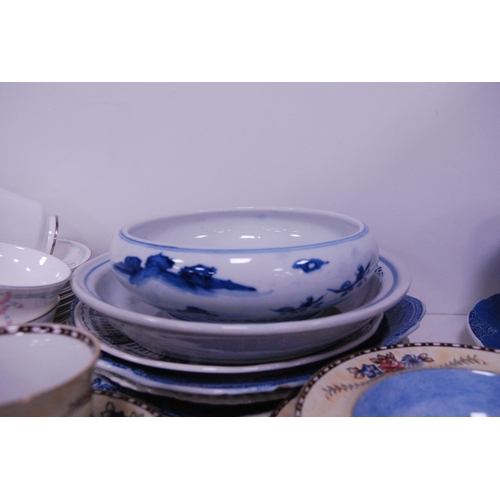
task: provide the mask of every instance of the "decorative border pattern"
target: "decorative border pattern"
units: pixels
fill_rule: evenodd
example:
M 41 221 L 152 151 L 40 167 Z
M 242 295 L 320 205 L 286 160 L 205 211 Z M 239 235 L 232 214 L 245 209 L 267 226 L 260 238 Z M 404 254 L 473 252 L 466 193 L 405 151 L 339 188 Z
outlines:
M 327 365 L 318 371 L 303 387 L 298 397 L 294 412 L 294 416 L 298 417 L 302 416 L 302 412 L 305 401 L 308 395 L 319 380 L 332 370 L 342 364 L 359 357 L 373 354 L 376 357 L 369 359 L 379 361 L 379 367 L 386 360 L 388 360 L 387 370 L 370 370 L 370 367 L 364 367 L 356 369 L 352 367 L 347 369 L 353 374 L 354 379 L 368 377 L 362 382 L 354 382 L 351 384 L 342 384 L 331 389 L 330 396 L 343 391 L 350 391 L 369 384 L 372 378 L 382 374 L 384 372 L 407 368 L 404 364 L 399 364 L 394 355 L 393 350 L 397 352 L 398 349 L 408 347 L 446 347 L 487 352 L 500 353 L 500 349 L 466 345 L 467 344 L 421 342 L 423 343 L 415 343 L 399 344 L 391 346 L 383 346 L 364 350 L 341 358 Z M 484 361 L 478 359 L 474 356 L 469 355 L 455 358 L 435 367 L 447 368 L 468 366 L 472 364 L 487 365 Z M 427 353 L 423 352 L 417 357 L 424 363 L 434 361 Z M 417 365 L 422 364 L 417 362 Z

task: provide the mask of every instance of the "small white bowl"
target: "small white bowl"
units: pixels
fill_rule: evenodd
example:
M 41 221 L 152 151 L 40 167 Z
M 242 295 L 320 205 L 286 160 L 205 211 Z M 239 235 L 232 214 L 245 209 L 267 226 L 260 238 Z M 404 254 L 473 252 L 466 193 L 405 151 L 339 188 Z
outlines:
M 348 216 L 320 210 L 281 208 L 236 208 L 154 218 L 126 226 L 113 239 L 110 251 L 110 258 L 114 272 L 122 284 L 143 301 L 166 311 L 176 318 L 191 321 L 219 322 L 279 322 L 309 318 L 343 300 L 360 289 L 374 273 L 379 257 L 378 245 L 374 235 L 363 222 Z
M 56 313 L 57 310 L 60 304 L 60 300 L 59 297 L 56 301 L 54 306 L 49 311 L 42 315 L 34 319 L 29 321 L 29 323 L 52 323 L 55 317 Z
M 71 275 L 71 269 L 61 260 L 44 252 L 7 243 L 0 242 L 0 325 L 5 325 L 26 323 L 46 314 L 54 307 L 59 299 L 58 295 Z
M 71 326 L 45 323 L 14 325 L 0 328 L 0 416 L 89 416 L 91 412 L 93 370 L 100 351 L 98 341 L 92 334 Z

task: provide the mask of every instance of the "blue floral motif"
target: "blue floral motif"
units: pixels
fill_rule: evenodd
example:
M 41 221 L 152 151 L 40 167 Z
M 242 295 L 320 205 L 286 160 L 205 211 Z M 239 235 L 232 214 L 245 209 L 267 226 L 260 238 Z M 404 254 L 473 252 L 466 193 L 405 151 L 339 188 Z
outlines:
M 325 261 L 315 258 L 310 259 L 301 259 L 297 261 L 293 264 L 292 268 L 297 269 L 302 269 L 305 273 L 309 273 L 320 269 L 324 265 L 329 263 L 329 261 Z
M 114 269 L 128 276 L 131 284 L 139 285 L 150 279 L 157 279 L 165 283 L 194 293 L 207 292 L 212 293 L 216 290 L 223 289 L 234 291 L 256 292 L 256 288 L 235 283 L 230 280 L 222 280 L 214 277 L 217 271 L 215 267 L 206 266 L 201 264 L 193 266 L 185 266 L 177 273 L 170 270 L 175 264 L 173 259 L 160 253 L 147 258 L 143 268 L 142 261 L 138 257 L 132 256 L 127 256 L 123 262 L 113 264 Z
M 361 265 L 358 266 L 354 282 L 349 281 L 351 280 L 346 281 L 341 285 L 340 289 L 334 289 L 328 288 L 329 291 L 339 294 L 342 296 L 344 296 L 355 288 L 361 286 L 365 282 L 370 271 L 371 265 L 371 261 L 364 267 Z
M 93 389 L 105 390 L 110 391 L 117 391 L 117 387 L 99 377 L 95 377 L 92 384 Z
M 271 309 L 272 311 L 284 314 L 296 313 L 303 312 L 310 308 L 316 309 L 322 307 L 323 303 L 322 300 L 324 297 L 324 295 L 315 300 L 312 296 L 307 297 L 305 301 L 301 303 L 298 307 L 287 306 L 276 309 Z
M 401 361 L 404 365 L 407 368 L 411 368 L 421 366 L 426 362 L 432 361 L 428 356 L 428 355 L 424 353 L 417 356 L 408 354 L 404 356 L 401 360 Z
M 369 365 L 363 364 L 361 368 L 353 367 L 347 370 L 354 374 L 355 378 L 364 378 L 365 376 L 369 378 L 373 378 L 383 373 L 378 367 L 374 364 Z

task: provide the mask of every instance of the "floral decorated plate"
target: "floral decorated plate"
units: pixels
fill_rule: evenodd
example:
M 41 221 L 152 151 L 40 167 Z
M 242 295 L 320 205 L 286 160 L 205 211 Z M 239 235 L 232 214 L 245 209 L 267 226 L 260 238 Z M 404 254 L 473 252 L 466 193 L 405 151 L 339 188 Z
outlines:
M 397 346 L 385 346 L 361 351 L 333 362 L 318 371 L 301 390 L 295 405 L 295 416 L 353 416 L 354 412 L 358 415 L 368 416 L 375 414 L 374 403 L 377 399 L 380 407 L 380 398 L 389 397 L 391 383 L 399 398 L 395 397 L 390 406 L 392 414 L 400 414 L 397 404 L 406 404 L 409 391 L 407 387 L 415 386 L 415 381 L 410 381 L 410 386 L 406 383 L 410 377 L 423 379 L 433 376 L 436 382 L 433 386 L 448 390 L 447 394 L 454 390 L 454 385 L 459 384 L 463 387 L 478 382 L 469 375 L 451 374 L 457 384 L 448 380 L 444 381 L 444 372 L 437 371 L 433 374 L 405 375 L 409 370 L 447 369 L 447 372 L 456 369 L 500 374 L 500 350 L 457 344 L 425 343 L 417 343 Z M 388 375 L 396 377 L 404 373 L 406 380 L 389 382 Z M 427 406 L 429 394 L 424 392 L 419 401 Z M 378 393 L 371 392 L 376 385 L 383 382 Z M 371 403 L 373 408 L 365 410 Z M 384 410 L 388 415 L 390 410 Z
M 500 349 L 500 294 L 495 294 L 486 299 L 479 301 L 470 312 L 467 318 L 467 325 L 474 341 L 477 345 Z
M 358 417 L 471 417 L 500 416 L 500 375 L 490 371 L 468 370 L 456 368 L 434 368 L 436 369 L 407 370 L 386 375 L 369 387 L 361 395 L 354 406 L 351 416 Z

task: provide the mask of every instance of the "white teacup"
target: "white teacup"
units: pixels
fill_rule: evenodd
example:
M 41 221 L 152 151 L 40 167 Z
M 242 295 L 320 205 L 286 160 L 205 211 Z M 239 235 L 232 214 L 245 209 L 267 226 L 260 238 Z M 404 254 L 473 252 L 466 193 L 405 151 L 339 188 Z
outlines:
M 57 237 L 58 225 L 58 220 L 57 216 L 49 216 L 42 205 L 38 202 L 24 197 L 6 190 L 0 187 L 0 213 L 3 215 L 0 218 L 0 241 L 14 244 L 42 251 L 46 253 L 52 253 L 54 249 Z
M 90 416 L 92 408 L 92 381 L 94 366 L 100 351 L 98 341 L 92 334 L 68 325 L 43 323 L 28 324 L 0 327 L 0 417 L 5 416 L 23 417 L 28 416 L 40 417 L 47 416 Z

